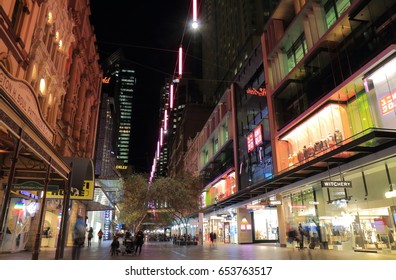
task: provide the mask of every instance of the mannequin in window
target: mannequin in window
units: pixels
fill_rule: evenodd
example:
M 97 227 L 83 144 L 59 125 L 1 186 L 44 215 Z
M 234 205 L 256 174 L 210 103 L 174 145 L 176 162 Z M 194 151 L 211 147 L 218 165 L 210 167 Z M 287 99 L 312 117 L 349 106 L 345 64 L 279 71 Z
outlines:
M 322 146 L 322 142 L 320 141 L 315 141 L 314 148 L 315 153 L 319 153 L 323 148 Z
M 304 154 L 302 150 L 299 150 L 297 156 L 299 162 L 303 161 L 304 159 Z
M 327 138 L 326 138 L 323 136 L 322 135 L 321 142 L 322 149 L 327 149 L 328 147 L 328 142 Z
M 308 157 L 310 157 L 314 156 L 315 152 L 314 147 L 312 143 L 310 143 L 307 148 L 308 152 Z
M 328 133 L 327 139 L 329 147 L 333 147 L 335 144 L 335 138 L 334 134 L 330 133 Z
M 337 144 L 341 142 L 342 142 L 343 138 L 341 131 L 337 128 L 336 127 L 334 135 L 335 137 L 335 141 Z
M 309 157 L 308 152 L 308 147 L 307 149 L 306 145 L 304 145 L 303 150 L 303 154 L 305 159 L 307 159 Z

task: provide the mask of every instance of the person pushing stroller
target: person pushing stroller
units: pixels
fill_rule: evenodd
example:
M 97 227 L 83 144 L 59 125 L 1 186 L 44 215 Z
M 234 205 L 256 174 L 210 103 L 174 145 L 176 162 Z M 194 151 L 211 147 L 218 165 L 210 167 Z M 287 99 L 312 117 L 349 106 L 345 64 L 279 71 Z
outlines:
M 125 238 L 123 243 L 124 247 L 124 250 L 122 251 L 122 255 L 127 254 L 134 254 L 134 243 L 133 238 L 130 232 L 128 230 L 125 235 Z

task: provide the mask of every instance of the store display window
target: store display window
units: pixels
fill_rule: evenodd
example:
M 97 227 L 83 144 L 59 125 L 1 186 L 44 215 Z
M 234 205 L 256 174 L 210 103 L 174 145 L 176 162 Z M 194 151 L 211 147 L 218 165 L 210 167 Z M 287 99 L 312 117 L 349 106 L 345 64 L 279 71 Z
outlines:
M 258 241 L 274 240 L 278 240 L 278 224 L 277 211 L 276 207 L 270 207 L 254 211 L 254 227 L 255 233 L 254 231 L 255 240 Z
M 347 113 L 344 105 L 334 104 L 329 104 L 309 119 L 294 129 L 289 133 L 281 138 L 280 139 L 281 148 L 278 155 L 281 170 L 306 162 L 317 156 L 329 151 L 341 144 L 345 139 L 350 137 L 350 133 Z

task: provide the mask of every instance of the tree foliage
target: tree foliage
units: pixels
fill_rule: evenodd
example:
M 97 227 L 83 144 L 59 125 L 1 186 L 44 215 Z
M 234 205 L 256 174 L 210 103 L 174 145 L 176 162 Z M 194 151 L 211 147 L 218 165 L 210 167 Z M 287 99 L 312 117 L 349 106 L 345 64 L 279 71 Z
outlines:
M 118 205 L 120 209 L 120 220 L 128 226 L 132 226 L 136 231 L 140 226 L 148 214 L 147 209 L 147 203 L 150 199 L 148 191 L 148 177 L 142 174 L 136 173 L 127 176 L 123 178 L 123 189 L 120 195 L 119 203 Z
M 199 210 L 200 205 L 201 183 L 199 178 L 188 175 L 181 176 L 176 178 L 164 177 L 155 179 L 148 189 L 148 178 L 141 174 L 133 174 L 126 176 L 123 180 L 123 190 L 121 193 L 119 206 L 120 210 L 120 220 L 128 226 L 132 226 L 135 231 L 143 224 L 147 225 L 163 227 L 169 225 L 174 221 L 179 225 L 188 223 L 189 215 Z M 150 208 L 150 204 L 156 207 Z
M 168 218 L 172 217 L 175 222 L 180 225 L 183 224 L 187 225 L 190 215 L 200 209 L 200 196 L 202 192 L 202 185 L 200 179 L 187 174 L 188 175 L 180 176 L 175 178 L 165 177 L 159 178 L 154 181 L 150 189 L 152 199 L 158 202 L 158 204 L 163 206 L 162 211 L 162 215 L 168 215 Z

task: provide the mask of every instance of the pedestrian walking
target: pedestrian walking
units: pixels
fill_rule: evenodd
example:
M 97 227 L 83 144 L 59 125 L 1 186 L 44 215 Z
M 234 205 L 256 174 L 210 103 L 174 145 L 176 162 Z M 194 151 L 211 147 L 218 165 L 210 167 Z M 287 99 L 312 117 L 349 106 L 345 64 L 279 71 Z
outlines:
M 213 242 L 214 246 L 216 246 L 216 242 L 217 236 L 215 232 L 213 232 Z
M 111 244 L 111 256 L 115 256 L 115 255 L 119 256 L 118 255 L 120 244 L 117 237 L 115 235 Z
M 103 235 L 103 231 L 100 229 L 98 233 L 98 236 L 99 246 L 101 243 Z
M 210 247 L 214 246 L 214 233 L 212 232 L 211 231 L 209 235 L 210 241 Z
M 73 240 L 72 257 L 73 260 L 78 260 L 80 257 L 80 252 L 85 240 L 85 236 L 86 230 L 84 222 L 82 217 L 78 215 L 77 218 L 76 222 L 73 228 L 72 236 Z
M 93 229 L 91 226 L 88 231 L 88 237 L 87 235 L 88 243 L 88 247 L 91 247 L 91 240 L 93 237 Z
M 307 234 L 306 230 L 302 227 L 301 222 L 298 227 L 298 231 L 300 236 L 299 237 L 299 249 L 304 249 L 304 236 L 307 236 Z
M 141 254 L 142 246 L 144 243 L 144 233 L 140 230 L 139 230 L 136 235 L 135 240 L 136 244 L 135 251 L 135 256 L 139 250 L 139 255 Z

